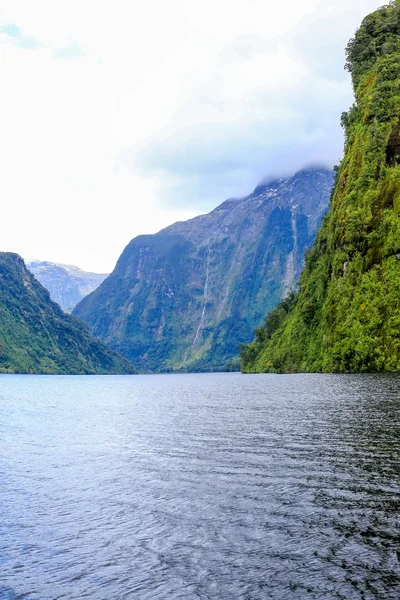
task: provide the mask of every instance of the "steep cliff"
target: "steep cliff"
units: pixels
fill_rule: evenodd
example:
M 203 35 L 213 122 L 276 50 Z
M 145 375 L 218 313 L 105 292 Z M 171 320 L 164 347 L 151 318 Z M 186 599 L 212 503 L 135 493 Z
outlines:
M 348 113 L 342 114 L 342 123 L 345 129 L 345 154 L 338 173 L 330 210 L 322 225 L 301 277 L 299 292 L 289 298 L 267 317 L 266 326 L 257 330 L 255 341 L 242 351 L 242 367 L 245 372 L 260 371 L 290 372 L 295 371 L 323 371 L 327 372 L 388 371 L 400 369 L 400 69 L 400 4 L 397 0 L 366 17 L 347 48 L 347 68 L 351 72 L 356 101 Z
M 64 311 L 71 312 L 78 302 L 98 287 L 107 276 L 107 274 L 101 274 L 86 272 L 74 266 L 36 260 L 27 262 L 27 267 L 50 293 L 52 300 L 58 303 Z
M 0 252 L 0 373 L 86 374 L 98 374 L 131 373 L 136 371 L 128 361 L 111 350 L 90 334 L 86 326 L 73 317 L 64 313 L 58 305 L 51 301 L 48 291 L 42 286 L 26 268 L 22 259 L 16 254 Z
M 74 314 L 86 322 L 93 333 L 136 364 L 140 370 L 153 371 L 219 369 L 238 354 L 238 344 L 250 341 L 255 327 L 261 322 L 266 306 L 271 309 L 293 287 L 302 269 L 304 252 L 313 241 L 317 228 L 328 205 L 334 176 L 331 171 L 316 168 L 302 171 L 291 178 L 274 181 L 256 188 L 252 194 L 244 198 L 228 200 L 210 213 L 185 222 L 176 223 L 157 234 L 137 237 L 126 247 L 113 272 L 96 290 L 77 305 Z

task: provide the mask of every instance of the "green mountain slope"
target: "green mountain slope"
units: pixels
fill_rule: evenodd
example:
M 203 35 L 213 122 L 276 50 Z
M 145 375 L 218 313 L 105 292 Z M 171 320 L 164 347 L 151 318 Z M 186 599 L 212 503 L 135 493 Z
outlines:
M 58 305 L 51 300 L 48 292 L 27 269 L 22 259 L 16 254 L 0 252 L 0 373 L 97 374 L 131 373 L 136 371 L 128 361 L 109 349 L 91 335 L 85 325 L 73 317 L 64 313 Z
M 81 301 L 73 312 L 87 324 L 92 333 L 125 356 L 142 371 L 219 370 L 238 355 L 238 344 L 251 341 L 254 329 L 261 323 L 266 309 L 274 307 L 295 284 L 302 270 L 305 251 L 312 243 L 321 220 L 327 209 L 334 178 L 333 170 L 310 168 L 289 177 L 258 186 L 248 197 L 227 200 L 210 213 L 173 225 L 154 235 L 140 236 L 132 240 L 122 254 L 113 272 L 96 290 Z
M 256 340 L 242 350 L 242 369 L 246 372 L 355 372 L 400 370 L 400 61 L 400 2 L 397 0 L 366 17 L 347 48 L 347 67 L 352 74 L 356 102 L 348 113 L 341 115 L 346 137 L 344 158 L 340 166 L 329 213 L 325 218 L 302 274 L 298 293 L 288 298 L 266 317 L 266 326 L 256 331 Z

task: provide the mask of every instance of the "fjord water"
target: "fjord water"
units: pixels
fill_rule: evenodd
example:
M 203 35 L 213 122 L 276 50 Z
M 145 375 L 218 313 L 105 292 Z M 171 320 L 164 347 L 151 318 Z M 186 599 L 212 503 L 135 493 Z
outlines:
M 289 375 L 198 374 L 110 377 L 0 376 L 0 596 L 1 600 L 112 599 L 296 599 L 397 599 L 400 595 L 399 541 L 400 445 L 400 378 L 395 375 Z

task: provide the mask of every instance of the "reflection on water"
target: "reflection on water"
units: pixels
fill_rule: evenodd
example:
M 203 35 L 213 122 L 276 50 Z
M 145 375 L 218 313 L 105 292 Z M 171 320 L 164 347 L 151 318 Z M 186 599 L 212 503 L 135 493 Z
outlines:
M 120 377 L 64 377 L 0 376 L 0 600 L 111 599 L 197 598 L 226 599 L 398 599 L 400 595 L 399 461 L 400 379 L 396 376 L 359 375 L 349 376 L 295 375 L 290 376 L 225 374 Z

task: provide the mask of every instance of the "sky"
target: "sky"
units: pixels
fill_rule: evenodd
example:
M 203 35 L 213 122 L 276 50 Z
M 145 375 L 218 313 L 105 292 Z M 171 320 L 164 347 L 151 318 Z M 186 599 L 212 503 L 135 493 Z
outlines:
M 332 167 L 340 161 L 344 147 L 339 115 L 353 103 L 350 75 L 344 70 L 345 47 L 364 17 L 382 3 L 371 0 L 156 0 L 4 0 L 0 3 L 0 196 L 2 200 L 0 250 L 18 252 L 25 260 L 36 259 L 72 264 L 94 272 L 110 272 L 126 244 L 136 235 L 155 232 L 172 223 L 211 210 L 227 198 L 244 196 L 263 179 L 294 174 L 297 170 L 312 165 Z

